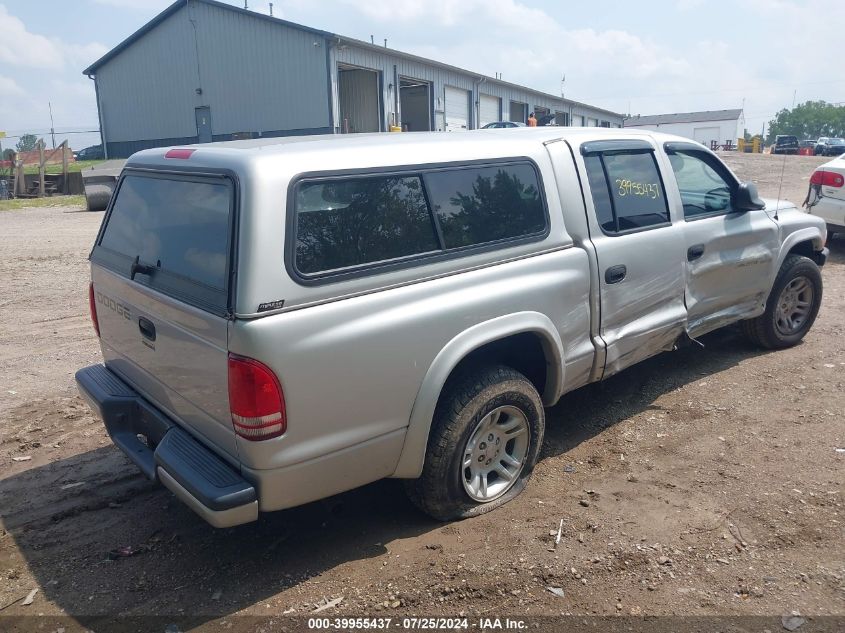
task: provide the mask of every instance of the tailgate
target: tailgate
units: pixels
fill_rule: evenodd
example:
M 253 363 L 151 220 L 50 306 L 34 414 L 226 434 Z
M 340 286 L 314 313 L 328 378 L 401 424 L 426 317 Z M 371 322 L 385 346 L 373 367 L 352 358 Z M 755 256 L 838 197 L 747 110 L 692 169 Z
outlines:
M 93 289 L 104 359 L 108 367 L 174 420 L 237 461 L 237 449 L 229 411 L 227 367 L 227 345 L 234 195 L 234 184 L 224 176 L 125 171 L 91 254 Z

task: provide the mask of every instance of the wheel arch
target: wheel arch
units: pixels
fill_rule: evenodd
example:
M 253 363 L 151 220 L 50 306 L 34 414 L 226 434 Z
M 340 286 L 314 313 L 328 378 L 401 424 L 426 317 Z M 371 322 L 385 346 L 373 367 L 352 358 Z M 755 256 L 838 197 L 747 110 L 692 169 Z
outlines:
M 564 375 L 564 354 L 563 345 L 556 327 L 547 316 L 537 312 L 519 312 L 491 319 L 464 330 L 445 345 L 432 362 L 423 379 L 412 409 L 402 451 L 393 477 L 406 478 L 417 478 L 422 471 L 432 421 L 436 406 L 446 382 L 459 366 L 469 359 L 516 337 L 525 336 L 535 337 L 542 351 L 545 368 L 541 396 L 544 405 L 549 406 L 555 403 L 563 393 Z
M 823 233 L 818 227 L 804 227 L 793 232 L 788 235 L 782 244 L 776 266 L 774 272 L 775 277 L 786 259 L 790 254 L 796 254 L 805 256 L 815 261 L 816 259 L 816 254 L 822 251 L 824 247 L 824 238 Z

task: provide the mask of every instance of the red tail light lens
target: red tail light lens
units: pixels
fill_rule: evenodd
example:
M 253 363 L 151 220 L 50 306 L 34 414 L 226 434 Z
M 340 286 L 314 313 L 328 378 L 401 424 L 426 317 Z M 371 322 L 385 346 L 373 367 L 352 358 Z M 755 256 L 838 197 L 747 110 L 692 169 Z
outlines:
M 89 306 L 90 314 L 93 326 L 98 337 L 100 337 L 100 332 L 96 308 L 96 302 L 94 289 L 93 282 L 89 282 Z
M 258 441 L 280 436 L 286 431 L 286 416 L 284 396 L 279 381 L 269 368 L 255 360 L 230 354 L 228 360 L 228 386 L 231 416 L 236 434 L 248 440 Z
M 839 173 L 821 170 L 817 170 L 812 175 L 810 180 L 811 184 L 837 188 L 845 186 L 845 176 Z

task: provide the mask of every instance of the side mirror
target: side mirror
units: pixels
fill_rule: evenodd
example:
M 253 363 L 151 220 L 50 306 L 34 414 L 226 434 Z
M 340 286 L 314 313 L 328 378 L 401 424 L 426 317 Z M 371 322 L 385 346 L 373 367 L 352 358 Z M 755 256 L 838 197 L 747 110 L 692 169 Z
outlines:
M 761 210 L 765 208 L 765 202 L 759 197 L 757 189 L 755 184 L 751 182 L 741 182 L 736 192 L 733 202 L 733 206 L 736 211 L 744 211 Z

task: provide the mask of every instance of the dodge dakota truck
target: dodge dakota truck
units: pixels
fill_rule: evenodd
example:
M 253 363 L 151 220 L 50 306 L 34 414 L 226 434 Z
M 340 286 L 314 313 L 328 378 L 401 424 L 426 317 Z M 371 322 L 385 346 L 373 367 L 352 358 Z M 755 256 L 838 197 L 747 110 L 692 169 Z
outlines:
M 773 350 L 798 344 L 813 324 L 821 303 L 826 223 L 784 201 L 760 199 L 753 184 L 740 181 L 712 151 L 686 139 L 640 130 L 551 127 L 468 132 L 324 136 L 238 141 L 146 150 L 131 156 L 118 178 L 91 255 L 90 310 L 105 362 L 77 372 L 79 391 L 103 420 L 112 440 L 149 478 L 160 482 L 213 526 L 232 526 L 388 477 L 404 479 L 412 501 L 432 516 L 445 521 L 484 513 L 512 499 L 526 487 L 543 441 L 547 409 L 567 393 L 735 322 L 755 344 Z

